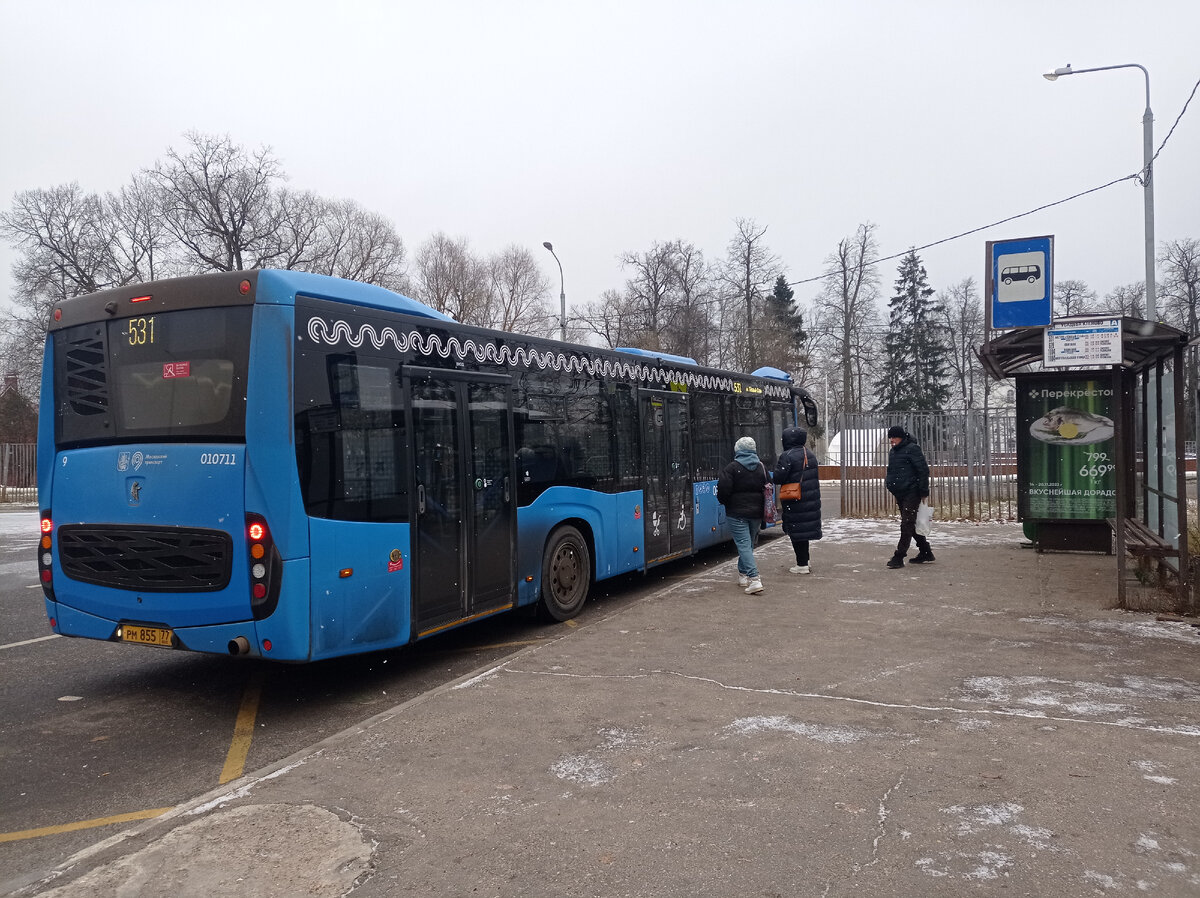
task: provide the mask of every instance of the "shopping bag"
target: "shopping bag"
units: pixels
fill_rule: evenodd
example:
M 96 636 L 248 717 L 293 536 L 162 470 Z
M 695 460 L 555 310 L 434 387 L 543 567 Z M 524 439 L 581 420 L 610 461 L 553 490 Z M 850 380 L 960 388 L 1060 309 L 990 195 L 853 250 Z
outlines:
M 917 510 L 915 524 L 915 532 L 919 535 L 927 537 L 930 535 L 932 526 L 933 512 L 932 506 L 922 501 Z
M 763 520 L 766 525 L 772 525 L 778 522 L 778 513 L 775 492 L 775 487 L 766 471 L 765 465 L 761 465 L 766 481 L 764 488 L 764 507 Z
M 775 496 L 775 488 L 773 484 L 768 481 L 764 488 L 764 511 L 763 518 L 765 524 L 770 525 L 777 523 L 778 519 L 778 514 Z

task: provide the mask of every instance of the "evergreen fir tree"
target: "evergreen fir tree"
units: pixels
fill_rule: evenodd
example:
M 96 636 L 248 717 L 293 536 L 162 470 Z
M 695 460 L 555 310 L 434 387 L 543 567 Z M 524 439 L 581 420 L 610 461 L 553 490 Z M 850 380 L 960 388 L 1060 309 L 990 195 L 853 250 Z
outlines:
M 763 364 L 774 366 L 793 373 L 805 365 L 807 361 L 804 345 L 808 338 L 803 326 L 803 314 L 797 309 L 794 299 L 794 292 L 788 284 L 785 276 L 779 275 L 776 280 L 772 293 L 764 297 L 763 332 L 758 342 L 762 348 L 760 355 Z
M 886 411 L 927 411 L 943 409 L 949 400 L 948 374 L 950 350 L 946 342 L 942 304 L 935 297 L 935 291 L 928 283 L 927 273 L 915 250 L 909 250 L 900 263 L 893 297 L 889 300 L 889 326 L 884 342 L 885 357 L 881 380 L 877 384 L 880 401 L 877 408 Z

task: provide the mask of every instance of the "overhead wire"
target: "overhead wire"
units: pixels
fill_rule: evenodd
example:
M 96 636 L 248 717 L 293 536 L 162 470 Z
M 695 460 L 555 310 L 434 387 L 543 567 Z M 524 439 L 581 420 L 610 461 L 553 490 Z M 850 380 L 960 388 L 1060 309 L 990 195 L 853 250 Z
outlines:
M 864 262 L 862 268 L 871 267 L 906 256 L 910 252 L 919 252 L 999 226 L 1056 206 L 1064 204 L 1108 188 L 1128 180 L 1136 180 L 1144 184 L 1145 167 L 1136 172 L 1113 180 L 1104 184 L 1006 218 L 919 246 L 912 247 L 902 252 Z M 1200 80 L 1198 80 L 1168 133 L 1153 156 L 1147 168 L 1151 167 L 1173 134 L 1200 86 Z M 841 273 L 837 270 L 832 270 L 818 276 L 787 282 L 790 287 L 818 282 Z

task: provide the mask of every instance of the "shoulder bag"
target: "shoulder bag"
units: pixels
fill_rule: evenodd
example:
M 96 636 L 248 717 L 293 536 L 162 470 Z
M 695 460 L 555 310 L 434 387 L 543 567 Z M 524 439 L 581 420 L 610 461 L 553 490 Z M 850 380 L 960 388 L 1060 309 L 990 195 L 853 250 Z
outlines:
M 778 497 L 780 501 L 800 501 L 802 494 L 801 483 L 797 481 L 783 484 L 780 488 Z M 803 456 L 802 472 L 806 469 L 808 453 L 805 449 Z

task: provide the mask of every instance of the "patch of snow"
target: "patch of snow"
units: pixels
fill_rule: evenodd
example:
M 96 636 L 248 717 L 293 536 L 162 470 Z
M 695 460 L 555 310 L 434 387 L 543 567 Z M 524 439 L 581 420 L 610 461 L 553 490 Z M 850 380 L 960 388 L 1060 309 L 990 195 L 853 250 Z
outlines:
M 561 779 L 572 781 L 585 786 L 594 787 L 608 782 L 615 778 L 616 774 L 612 767 L 600 760 L 586 755 L 579 755 L 563 758 L 552 765 L 549 771 Z
M 942 547 L 991 545 L 1005 544 L 1017 546 L 1024 541 L 1023 529 L 1019 523 L 967 522 L 940 522 L 935 519 L 933 532 L 930 537 L 935 546 Z M 825 539 L 893 546 L 899 534 L 899 518 L 873 519 L 834 518 L 821 522 Z
M 961 835 L 978 832 L 978 827 L 1007 825 L 1024 811 L 1023 807 L 1014 803 L 999 803 L 1001 804 L 975 806 L 970 808 L 955 806 L 940 809 L 943 813 L 960 816 L 958 831 Z
M 1086 870 L 1082 876 L 1085 880 L 1096 884 L 1102 888 L 1109 890 L 1121 888 L 1115 879 L 1109 875 L 1090 870 Z
M 1127 702 L 1147 701 L 1200 701 L 1200 685 L 1177 679 L 1131 676 L 1121 677 L 1116 685 L 1083 681 L 1072 681 L 1032 676 L 1003 677 L 988 676 L 967 678 L 959 689 L 967 701 L 1044 709 L 1060 708 L 1074 715 L 1092 717 L 1125 713 L 1131 710 Z
M 10 545 L 17 545 L 25 543 L 32 545 L 36 544 L 39 536 L 38 515 L 36 511 L 0 511 L 0 537 L 4 537 L 4 542 Z
M 1160 621 L 1144 618 L 1139 619 L 1078 621 L 1056 617 L 1028 617 L 1020 619 L 1020 623 L 1043 625 L 1089 632 L 1096 635 L 1115 635 L 1123 638 L 1130 637 L 1146 639 L 1162 639 L 1178 641 L 1194 645 L 1200 645 L 1200 631 L 1184 622 Z
M 1142 778 L 1148 781 L 1162 785 L 1173 785 L 1177 783 L 1177 779 L 1170 777 L 1158 775 L 1147 775 Z
M 870 733 L 843 727 L 834 727 L 810 724 L 793 720 L 784 716 L 769 716 L 744 718 L 736 720 L 726 728 L 740 735 L 747 735 L 762 731 L 777 731 L 828 744 L 850 744 L 869 737 Z

